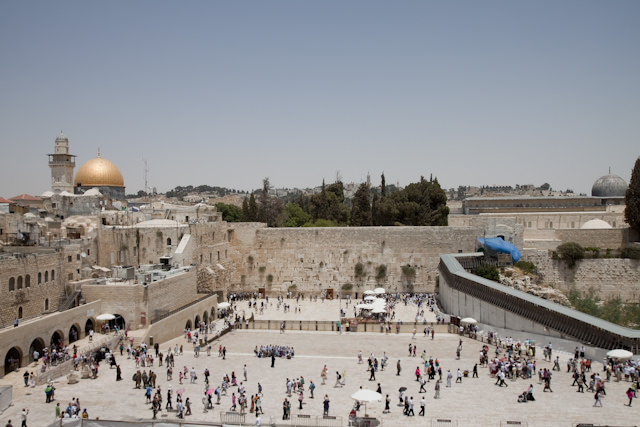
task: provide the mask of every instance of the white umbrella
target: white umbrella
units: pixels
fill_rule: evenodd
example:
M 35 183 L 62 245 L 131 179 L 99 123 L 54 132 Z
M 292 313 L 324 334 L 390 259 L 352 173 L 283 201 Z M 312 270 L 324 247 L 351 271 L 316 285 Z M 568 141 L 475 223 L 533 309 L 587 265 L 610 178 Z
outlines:
M 115 315 L 108 313 L 104 313 L 97 316 L 96 319 L 102 321 L 111 320 L 115 319 Z
M 373 309 L 375 307 L 371 304 L 366 304 L 362 303 L 357 305 L 356 304 L 356 308 L 360 309 L 369 310 Z
M 369 301 L 377 299 L 376 298 L 376 297 L 372 295 L 366 295 L 364 298 L 365 301 Z
M 356 400 L 360 402 L 364 402 L 365 406 L 365 416 L 367 416 L 366 411 L 366 402 L 382 401 L 382 394 L 376 392 L 372 390 L 366 389 L 360 389 L 351 395 L 352 399 Z
M 375 314 L 384 313 L 386 312 L 386 309 L 383 307 L 375 307 L 372 311 L 372 313 L 377 313 Z
M 365 290 L 364 293 L 366 295 L 375 295 L 375 291 L 373 290 Z
M 477 320 L 474 319 L 469 317 L 470 318 L 464 318 L 460 320 L 460 323 L 463 324 L 473 325 L 477 324 Z
M 629 351 L 622 349 L 615 349 L 613 350 L 612 350 L 607 353 L 607 357 L 620 360 L 627 360 L 632 358 L 633 357 L 633 353 Z
M 376 294 L 385 294 L 386 292 L 387 291 L 383 288 L 375 288 L 374 291 Z
M 226 302 L 220 302 L 222 303 L 218 303 L 217 306 L 218 309 L 225 309 L 230 307 L 231 305 L 230 303 Z

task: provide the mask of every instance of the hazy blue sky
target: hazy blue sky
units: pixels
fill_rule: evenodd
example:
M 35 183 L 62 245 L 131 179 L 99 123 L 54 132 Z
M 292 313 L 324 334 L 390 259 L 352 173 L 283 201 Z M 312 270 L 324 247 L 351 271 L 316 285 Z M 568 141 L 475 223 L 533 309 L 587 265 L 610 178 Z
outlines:
M 56 135 L 63 130 L 80 165 L 100 152 L 120 168 L 129 194 L 144 188 L 144 158 L 148 160 L 150 185 L 163 192 L 179 185 L 215 185 L 248 190 L 260 187 L 265 176 L 277 187 L 305 187 L 333 181 L 339 171 L 345 182 L 363 182 L 369 171 L 376 185 L 383 170 L 388 183 L 408 184 L 433 173 L 445 188 L 469 185 L 550 184 L 555 188 L 590 193 L 592 183 L 609 168 L 628 182 L 640 148 L 640 1 L 340 1 L 0 1 L 0 142 L 2 149 L 0 196 L 10 197 L 20 193 L 40 194 L 51 187 L 46 154 L 52 152 Z

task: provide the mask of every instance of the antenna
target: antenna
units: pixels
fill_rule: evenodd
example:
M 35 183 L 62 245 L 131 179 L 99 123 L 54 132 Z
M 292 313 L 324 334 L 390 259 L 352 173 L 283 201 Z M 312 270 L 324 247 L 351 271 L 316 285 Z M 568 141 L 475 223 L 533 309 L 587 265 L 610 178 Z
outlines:
M 143 158 L 144 162 L 144 191 L 148 193 L 148 169 L 147 160 Z

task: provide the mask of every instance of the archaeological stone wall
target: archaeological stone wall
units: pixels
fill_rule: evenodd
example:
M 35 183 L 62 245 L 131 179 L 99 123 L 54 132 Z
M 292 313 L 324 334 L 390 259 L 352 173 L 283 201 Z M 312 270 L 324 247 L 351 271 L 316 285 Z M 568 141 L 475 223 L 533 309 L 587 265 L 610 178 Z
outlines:
M 336 296 L 344 284 L 352 284 L 352 292 L 361 292 L 370 287 L 381 286 L 393 291 L 413 290 L 423 292 L 435 291 L 439 254 L 474 251 L 476 247 L 476 238 L 484 233 L 480 227 L 354 227 L 311 228 L 265 228 L 263 224 L 234 224 L 231 235 L 230 262 L 235 266 L 231 274 L 229 291 L 264 288 L 267 293 L 284 293 L 294 285 L 295 291 L 309 293 L 333 292 Z M 415 276 L 409 279 L 402 273 L 402 266 L 410 265 L 415 270 Z M 364 268 L 364 275 L 356 278 L 355 267 L 360 262 Z M 386 275 L 381 279 L 376 278 L 379 266 L 386 266 Z
M 594 289 L 599 297 L 604 300 L 616 297 L 620 297 L 626 303 L 637 303 L 640 296 L 640 260 L 609 258 L 584 259 L 577 262 L 575 268 L 569 268 L 564 260 L 552 259 L 548 251 L 538 250 L 526 250 L 523 258 L 534 263 L 543 278 L 543 283 L 548 284 L 566 293 L 573 287 L 582 292 L 588 292 L 590 288 Z

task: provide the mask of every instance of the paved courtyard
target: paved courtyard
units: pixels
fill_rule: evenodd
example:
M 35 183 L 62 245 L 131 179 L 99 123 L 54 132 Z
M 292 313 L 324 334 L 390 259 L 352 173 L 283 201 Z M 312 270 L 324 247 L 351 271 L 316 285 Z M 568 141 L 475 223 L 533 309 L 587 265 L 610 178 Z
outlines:
M 517 403 L 517 397 L 531 384 L 530 380 L 507 381 L 509 387 L 498 387 L 486 368 L 479 368 L 479 378 L 465 378 L 448 389 L 443 381 L 440 399 L 434 399 L 434 381 L 427 384 L 427 393 L 420 395 L 414 372 L 421 361 L 419 356 L 422 352 L 439 359 L 445 375 L 448 369 L 455 373 L 458 368 L 471 371 L 478 358 L 483 343 L 463 337 L 461 358 L 456 360 L 456 347 L 460 338 L 454 334 L 436 333 L 434 339 L 424 337 L 421 329 L 413 339 L 412 334 L 349 333 L 323 332 L 236 330 L 213 342 L 215 351 L 208 357 L 204 351 L 197 359 L 182 335 L 160 346 L 161 351 L 166 352 L 168 346 L 184 345 L 185 353 L 176 358 L 173 381 L 166 381 L 166 366 L 145 368 L 155 370 L 165 400 L 167 387 L 171 385 L 174 391 L 182 387 L 192 402 L 193 415 L 187 417 L 187 421 L 220 421 L 220 412 L 230 410 L 232 387 L 220 405 L 205 413 L 201 401 L 205 390 L 203 370 L 207 367 L 211 372 L 212 386 L 218 385 L 223 375 L 235 371 L 239 381 L 243 381 L 243 365 L 247 365 L 249 380 L 245 382 L 249 396 L 257 392 L 258 382 L 263 386 L 263 425 L 272 418 L 282 424 L 282 402 L 286 396 L 285 379 L 304 377 L 307 385 L 312 381 L 317 385 L 314 399 L 310 398 L 307 386 L 302 410 L 298 409 L 297 396 L 292 395 L 292 418 L 299 414 L 322 415 L 322 400 L 326 393 L 330 399 L 330 415 L 341 416 L 346 426 L 348 414 L 354 403 L 350 396 L 361 387 L 375 390 L 380 382 L 383 395 L 389 394 L 391 398 L 391 414 L 382 414 L 385 402 L 375 402 L 366 406 L 369 415 L 380 418 L 384 425 L 431 425 L 436 419 L 452 419 L 462 426 L 483 426 L 506 425 L 507 421 L 521 421 L 531 426 L 569 426 L 581 423 L 623 426 L 637 425 L 638 411 L 636 406 L 628 407 L 625 392 L 630 384 L 624 381 L 607 383 L 603 407 L 593 407 L 593 393 L 577 393 L 570 374 L 566 372 L 567 353 L 560 353 L 562 372 L 554 372 L 552 383 L 553 393 L 543 393 L 537 378 L 533 379 L 535 402 Z M 122 369 L 123 381 L 115 382 L 115 371 L 102 362 L 98 379 L 84 379 L 70 386 L 62 376 L 56 384 L 56 400 L 64 408 L 73 397 L 80 397 L 82 407 L 87 409 L 91 418 L 126 420 L 151 419 L 152 413 L 141 389 L 135 389 L 131 378 L 136 369 L 133 360 L 128 360 L 124 357 L 116 357 Z M 12 419 L 14 427 L 19 425 L 21 408 L 29 408 L 29 426 L 46 426 L 54 421 L 55 403 L 46 405 L 43 387 L 24 388 L 21 371 L 4 377 L 2 384 L 13 384 L 13 405 L 0 416 L 0 425 Z M 336 320 L 339 310 L 338 301 L 315 302 L 287 300 L 291 305 L 291 311 L 284 313 L 271 305 L 263 314 L 256 314 L 257 319 L 284 320 Z M 253 348 L 263 344 L 286 345 L 295 347 L 295 358 L 276 360 L 274 369 L 270 367 L 270 359 L 256 358 Z M 376 381 L 369 381 L 366 358 L 371 352 L 380 359 L 385 351 L 389 358 L 389 366 L 376 374 Z M 407 387 L 407 396 L 413 396 L 416 416 L 406 418 L 398 404 L 398 387 Z M 194 367 L 198 373 L 198 383 L 178 385 L 177 369 Z M 413 322 L 417 306 L 410 304 L 396 308 L 396 318 Z M 346 372 L 346 386 L 335 387 L 335 371 Z M 418 417 L 420 397 L 426 397 L 426 417 Z M 227 360 L 217 357 L 218 345 L 227 346 Z M 328 368 L 327 384 L 321 385 L 320 372 L 325 364 Z M 408 357 L 408 344 L 416 344 L 418 357 Z M 163 411 L 159 420 L 176 419 L 176 413 Z M 237 311 L 249 314 L 247 302 L 239 302 Z M 552 364 L 537 357 L 537 367 L 551 368 Z M 357 364 L 357 354 L 361 349 L 365 358 L 364 364 Z M 396 364 L 399 359 L 402 367 L 401 376 L 396 376 Z M 597 360 L 593 369 L 601 372 L 602 366 Z M 254 414 L 247 414 L 247 423 L 253 423 Z

